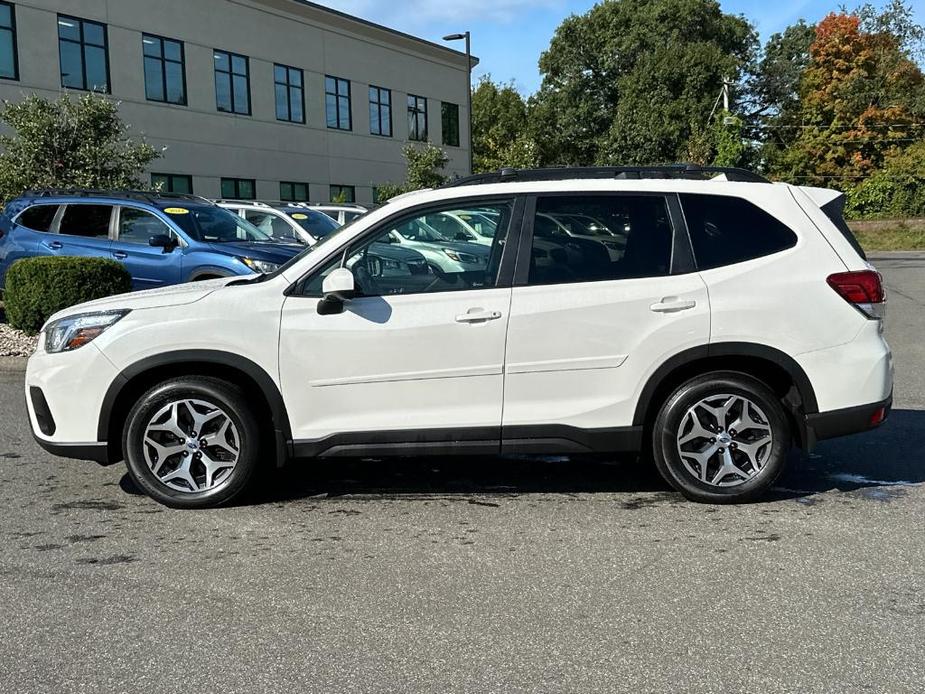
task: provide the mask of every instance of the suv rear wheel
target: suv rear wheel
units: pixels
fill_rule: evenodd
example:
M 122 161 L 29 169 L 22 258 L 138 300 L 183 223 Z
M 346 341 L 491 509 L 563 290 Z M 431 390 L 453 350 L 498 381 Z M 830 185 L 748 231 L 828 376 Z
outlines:
M 129 473 L 136 485 L 160 503 L 177 508 L 204 508 L 228 503 L 240 494 L 248 485 L 258 464 L 260 446 L 258 425 L 240 388 L 223 380 L 205 377 L 179 377 L 154 386 L 142 396 L 129 413 L 123 436 L 123 449 Z
M 783 470 L 791 447 L 790 425 L 780 401 L 765 384 L 744 374 L 733 372 L 712 372 L 689 380 L 676 389 L 663 405 L 655 421 L 653 432 L 653 448 L 656 465 L 665 480 L 690 500 L 709 503 L 735 503 L 751 500 L 766 491 L 777 479 Z

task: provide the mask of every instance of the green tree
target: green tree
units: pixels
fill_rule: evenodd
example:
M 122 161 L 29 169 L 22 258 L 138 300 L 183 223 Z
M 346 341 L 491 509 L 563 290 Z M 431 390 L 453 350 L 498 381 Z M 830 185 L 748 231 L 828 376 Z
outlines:
M 136 188 L 143 185 L 139 177 L 149 163 L 159 157 L 161 153 L 146 143 L 133 141 L 127 134 L 129 127 L 120 120 L 116 104 L 101 95 L 87 94 L 76 99 L 66 94 L 54 102 L 34 95 L 16 103 L 4 102 L 0 115 L 0 120 L 13 130 L 14 134 L 0 137 L 0 201 L 5 202 L 28 189 L 75 187 L 109 189 Z
M 489 75 L 481 78 L 478 85 L 473 91 L 472 103 L 473 123 L 473 167 L 475 173 L 495 171 L 505 167 L 528 168 L 538 165 L 537 148 L 530 135 L 527 103 L 512 84 L 495 84 Z
M 429 142 L 425 146 L 408 145 L 402 150 L 407 166 L 407 175 L 404 183 L 387 183 L 377 187 L 377 202 L 384 202 L 400 194 L 417 190 L 438 187 L 448 180 L 444 170 L 449 160 L 445 151 Z
M 585 14 L 569 17 L 557 29 L 548 50 L 539 59 L 544 82 L 532 102 L 534 134 L 543 164 L 648 164 L 688 159 L 692 136 L 705 128 L 723 79 L 737 81 L 754 53 L 756 42 L 753 27 L 741 17 L 723 13 L 715 0 L 603 0 Z
M 875 218 L 879 217 L 894 218 L 925 217 L 925 140 L 913 144 L 903 150 L 894 149 L 886 156 L 883 167 L 875 172 L 856 186 L 847 191 L 846 214 L 854 218 Z

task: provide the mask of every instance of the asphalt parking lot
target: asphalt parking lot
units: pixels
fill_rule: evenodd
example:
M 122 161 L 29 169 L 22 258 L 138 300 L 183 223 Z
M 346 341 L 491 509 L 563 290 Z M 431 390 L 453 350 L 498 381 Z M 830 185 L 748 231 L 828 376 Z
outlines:
M 205 512 L 170 511 L 137 494 L 120 468 L 53 459 L 34 444 L 25 419 L 21 371 L 0 372 L 0 690 L 7 692 L 688 692 L 922 692 L 925 669 L 925 254 L 897 254 L 876 261 L 891 292 L 887 330 L 896 358 L 895 411 L 886 425 L 876 433 L 823 443 L 814 455 L 795 460 L 768 500 L 747 506 L 718 507 L 689 504 L 645 470 L 627 462 L 486 459 L 332 463 L 293 470 L 270 483 L 253 505 Z

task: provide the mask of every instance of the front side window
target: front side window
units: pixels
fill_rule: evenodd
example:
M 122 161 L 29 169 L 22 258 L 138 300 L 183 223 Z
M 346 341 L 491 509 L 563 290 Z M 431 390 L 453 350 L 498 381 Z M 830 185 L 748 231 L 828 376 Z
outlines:
M 536 285 L 589 282 L 664 276 L 670 273 L 673 234 L 666 201 L 662 196 L 615 195 L 570 195 L 539 198 L 534 222 L 529 277 L 529 284 Z M 490 219 L 490 214 L 482 211 L 481 215 Z
M 370 134 L 388 137 L 392 137 L 391 102 L 391 90 L 373 86 L 369 86 L 369 95 L 370 129 Z
M 58 23 L 61 87 L 76 89 L 100 91 L 106 93 L 110 92 L 106 25 L 63 15 L 58 15 Z
M 246 115 L 251 113 L 249 93 L 249 62 L 247 57 L 223 51 L 214 50 L 214 62 L 216 93 L 216 105 L 218 111 Z
M 80 204 L 68 204 L 59 224 L 59 233 L 67 235 L 96 238 L 108 238 L 112 206 L 106 205 Z
M 348 80 L 330 76 L 325 76 L 325 103 L 327 128 L 346 130 L 352 130 L 351 95 L 351 88 Z
M 284 181 L 280 183 L 280 200 L 288 202 L 301 202 L 308 201 L 309 197 L 309 187 L 307 183 L 301 182 L 288 182 Z
M 37 205 L 24 210 L 16 220 L 16 223 L 31 230 L 41 232 L 49 232 L 56 213 L 58 209 L 58 205 Z
M 223 199 L 231 199 L 250 200 L 255 199 L 255 179 L 221 178 L 221 194 Z
M 339 185 L 330 185 L 330 201 L 338 203 L 351 203 L 355 202 L 355 186 Z
M 698 268 L 702 270 L 725 266 L 768 255 L 793 247 L 797 241 L 796 234 L 785 225 L 753 204 L 741 198 L 726 196 L 683 194 L 680 197 Z
M 446 102 L 442 102 L 441 106 L 442 126 L 442 140 L 444 145 L 458 147 L 460 143 L 459 114 L 459 105 Z
M 489 207 L 499 220 L 495 238 L 491 246 L 454 239 L 430 226 L 427 219 L 442 212 L 437 210 L 422 214 L 416 214 L 389 222 L 346 252 L 346 267 L 352 270 L 360 296 L 388 296 L 483 289 L 496 287 L 504 242 L 512 215 L 513 203 L 506 201 L 490 203 Z M 306 296 L 321 297 L 323 278 L 342 264 L 343 256 L 339 255 L 305 282 L 301 292 Z M 453 213 L 469 211 L 455 207 Z
M 171 220 L 191 238 L 197 241 L 211 243 L 224 243 L 242 241 L 270 241 L 271 238 L 235 213 L 226 209 L 215 206 L 192 206 L 183 208 L 173 207 L 165 208 L 164 212 L 169 215 Z
M 184 47 L 182 42 L 143 33 L 142 40 L 144 63 L 144 76 L 146 97 L 148 100 L 179 105 L 187 105 L 186 94 L 184 60 Z
M 12 4 L 7 2 L 0 2 L 0 78 L 18 80 L 18 57 L 16 33 L 15 10 Z
M 427 141 L 427 102 L 426 98 L 409 94 L 407 102 L 408 108 L 409 134 L 409 139 L 415 141 Z
M 165 222 L 149 212 L 135 208 L 123 207 L 120 211 L 118 223 L 118 240 L 122 242 L 148 245 L 151 237 L 159 235 L 172 235 L 172 231 Z
M 303 72 L 301 69 L 275 64 L 274 69 L 276 115 L 278 120 L 304 124 Z
M 193 194 L 192 176 L 188 175 L 160 173 L 151 173 L 151 179 L 152 187 L 157 190 L 164 192 L 186 194 Z

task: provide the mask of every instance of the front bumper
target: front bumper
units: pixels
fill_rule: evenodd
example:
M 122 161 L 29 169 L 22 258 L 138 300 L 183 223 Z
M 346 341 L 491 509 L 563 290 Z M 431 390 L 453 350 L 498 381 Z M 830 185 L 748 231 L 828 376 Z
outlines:
M 892 392 L 889 397 L 882 401 L 836 410 L 805 415 L 806 440 L 807 450 L 811 450 L 817 441 L 829 439 L 867 431 L 877 428 L 887 419 L 892 410 Z

